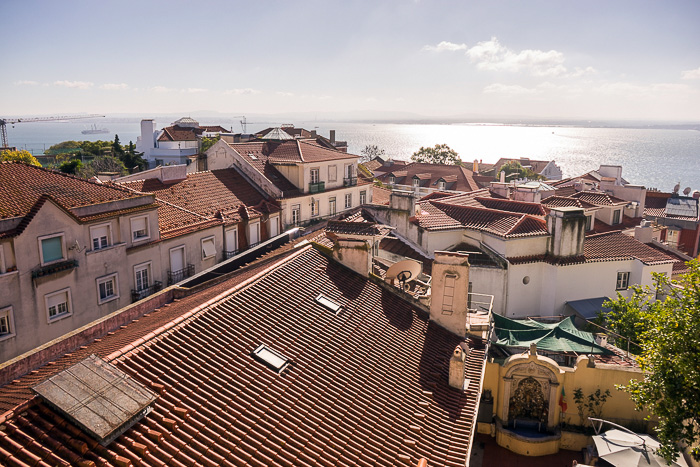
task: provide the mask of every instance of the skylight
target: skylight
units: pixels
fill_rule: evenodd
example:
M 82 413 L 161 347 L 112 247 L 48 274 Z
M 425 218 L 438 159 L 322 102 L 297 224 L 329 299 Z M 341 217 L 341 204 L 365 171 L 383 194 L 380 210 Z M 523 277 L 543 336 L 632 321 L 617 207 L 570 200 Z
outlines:
M 251 159 L 256 160 L 258 160 L 258 157 L 252 153 L 249 153 L 248 155 Z
M 290 359 L 278 352 L 268 347 L 264 344 L 262 344 L 253 351 L 253 356 L 260 361 L 264 363 L 279 373 L 290 363 Z
M 317 302 L 333 312 L 336 316 L 341 310 L 341 305 L 320 293 L 316 298 Z

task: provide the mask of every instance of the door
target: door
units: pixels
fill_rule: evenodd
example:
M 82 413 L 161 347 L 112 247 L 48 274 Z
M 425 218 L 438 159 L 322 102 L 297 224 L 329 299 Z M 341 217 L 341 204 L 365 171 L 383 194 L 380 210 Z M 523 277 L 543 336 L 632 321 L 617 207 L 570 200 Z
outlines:
M 227 254 L 234 254 L 238 249 L 237 228 L 233 228 L 225 232 L 225 242 L 226 246 L 225 246 Z
M 184 245 L 183 247 L 175 248 L 170 250 L 170 258 L 171 272 L 174 274 L 181 271 L 185 268 Z
M 270 238 L 272 238 L 278 235 L 279 234 L 278 221 L 279 218 L 276 216 L 271 218 L 270 217 L 269 224 Z
M 258 244 L 259 242 L 259 232 L 260 226 L 259 222 L 255 222 L 257 223 L 251 224 L 249 225 L 249 229 L 250 233 L 249 237 L 249 246 L 254 246 Z

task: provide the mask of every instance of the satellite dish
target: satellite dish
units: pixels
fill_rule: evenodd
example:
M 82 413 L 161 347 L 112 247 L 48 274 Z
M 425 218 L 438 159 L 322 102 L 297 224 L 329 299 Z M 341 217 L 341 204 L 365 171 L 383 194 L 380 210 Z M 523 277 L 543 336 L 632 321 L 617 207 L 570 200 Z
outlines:
M 688 196 L 689 195 L 691 191 L 691 187 L 687 187 L 683 190 L 683 194 L 686 196 Z
M 411 259 L 407 259 L 398 262 L 389 267 L 386 273 L 386 278 L 391 280 L 395 278 L 404 283 L 414 279 L 422 272 L 422 263 Z

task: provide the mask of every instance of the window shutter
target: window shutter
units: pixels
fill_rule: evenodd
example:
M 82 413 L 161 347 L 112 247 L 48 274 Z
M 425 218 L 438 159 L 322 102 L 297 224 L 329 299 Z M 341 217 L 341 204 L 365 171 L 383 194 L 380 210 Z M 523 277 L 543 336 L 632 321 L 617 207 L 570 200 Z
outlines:
M 52 296 L 47 299 L 47 303 L 49 308 L 56 306 L 57 306 L 62 303 L 67 303 L 67 296 L 66 292 L 64 292 Z
M 136 218 L 138 219 L 133 219 L 132 224 L 132 230 L 135 231 L 146 230 L 146 218 Z
M 202 245 L 203 249 L 204 257 L 207 257 L 214 256 L 216 252 L 215 249 L 214 239 L 207 239 L 203 241 Z

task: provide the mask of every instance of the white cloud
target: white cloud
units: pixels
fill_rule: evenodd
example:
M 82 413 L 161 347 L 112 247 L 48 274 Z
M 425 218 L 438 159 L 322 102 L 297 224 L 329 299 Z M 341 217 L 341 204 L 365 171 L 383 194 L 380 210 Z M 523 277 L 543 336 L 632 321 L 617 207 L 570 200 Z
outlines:
M 63 80 L 61 81 L 55 81 L 53 84 L 57 86 L 68 87 L 68 88 L 87 89 L 91 88 L 95 84 L 91 82 L 79 81 L 71 81 Z
M 277 94 L 277 95 L 285 97 L 293 97 L 294 95 L 294 93 L 289 92 L 285 92 L 279 91 L 275 93 Z
M 478 69 L 490 71 L 527 72 L 536 76 L 558 76 L 564 74 L 567 70 L 563 64 L 564 58 L 562 53 L 554 50 L 546 51 L 525 49 L 517 53 L 500 44 L 497 38 L 493 37 L 490 41 L 480 42 L 467 50 L 466 54 Z
M 530 95 L 538 93 L 539 91 L 535 89 L 530 88 L 526 88 L 522 86 L 518 85 L 507 85 L 498 83 L 494 83 L 485 87 L 483 90 L 483 94 L 490 94 L 513 95 Z
M 227 90 L 223 93 L 226 95 L 252 95 L 259 94 L 262 92 L 261 91 L 250 88 L 236 88 L 238 89 L 233 89 Z
M 165 87 L 166 86 L 155 86 L 150 88 L 150 91 L 158 93 L 164 93 L 171 92 L 174 90 L 173 89 Z
M 22 80 L 14 82 L 15 85 L 28 85 L 33 86 L 38 85 L 40 84 L 36 81 L 28 80 Z
M 193 93 L 202 93 L 207 92 L 207 89 L 199 88 L 186 88 L 188 89 L 184 89 L 180 92 Z
M 100 89 L 111 90 L 124 90 L 129 88 L 128 84 L 122 83 L 107 83 L 100 86 Z
M 576 67 L 574 71 L 573 72 L 568 74 L 567 76 L 577 78 L 575 77 L 580 77 L 586 75 L 595 74 L 598 72 L 594 68 L 589 66 L 590 67 L 582 68 Z
M 699 68 L 692 70 L 683 71 L 681 78 L 685 80 L 700 79 L 700 66 Z
M 467 44 L 457 44 L 446 41 L 441 41 L 437 46 L 433 46 L 427 45 L 422 48 L 422 50 L 433 52 L 441 52 L 445 51 L 452 52 L 462 50 L 467 50 Z

